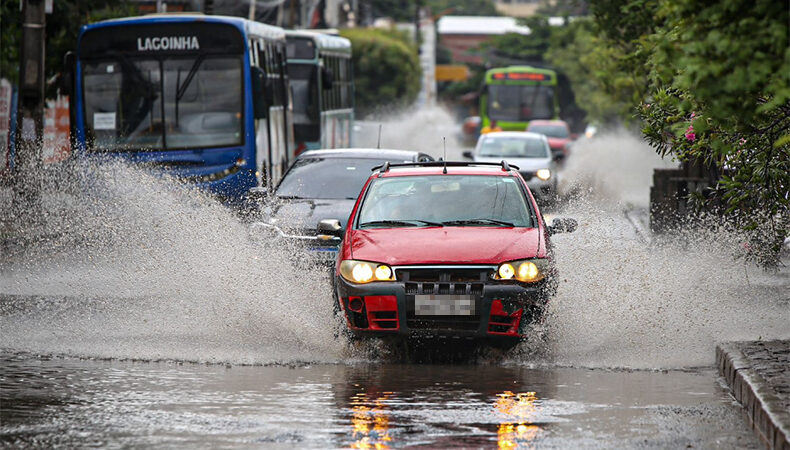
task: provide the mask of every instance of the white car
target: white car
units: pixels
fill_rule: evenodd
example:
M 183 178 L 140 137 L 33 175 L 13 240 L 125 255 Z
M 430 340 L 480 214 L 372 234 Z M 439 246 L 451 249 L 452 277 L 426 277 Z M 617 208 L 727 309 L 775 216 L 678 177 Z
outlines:
M 556 196 L 558 183 L 558 167 L 554 159 L 547 139 L 545 135 L 531 132 L 495 132 L 481 135 L 473 152 L 465 152 L 464 156 L 472 159 L 476 162 L 493 162 L 497 163 L 504 160 L 511 164 L 519 167 L 519 171 L 533 193 L 537 198 L 543 201 L 550 201 Z

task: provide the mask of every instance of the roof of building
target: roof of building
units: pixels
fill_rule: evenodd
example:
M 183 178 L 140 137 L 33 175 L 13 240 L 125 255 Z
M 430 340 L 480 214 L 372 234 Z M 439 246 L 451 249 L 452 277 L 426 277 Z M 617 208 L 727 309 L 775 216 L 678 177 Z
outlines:
M 512 17 L 499 17 L 495 16 L 491 17 L 481 16 L 444 16 L 437 21 L 438 34 L 488 35 L 500 35 L 508 33 L 517 33 L 526 35 L 531 33 L 530 27 L 518 25 L 517 19 Z

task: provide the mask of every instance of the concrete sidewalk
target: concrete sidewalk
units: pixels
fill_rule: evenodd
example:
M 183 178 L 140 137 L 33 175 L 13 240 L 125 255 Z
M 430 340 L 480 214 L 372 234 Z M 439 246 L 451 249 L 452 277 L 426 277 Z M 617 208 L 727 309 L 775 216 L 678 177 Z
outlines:
M 719 371 L 731 389 L 735 398 L 741 403 L 753 429 L 760 439 L 770 448 L 780 450 L 790 450 L 790 340 L 731 342 L 717 345 L 716 358 Z

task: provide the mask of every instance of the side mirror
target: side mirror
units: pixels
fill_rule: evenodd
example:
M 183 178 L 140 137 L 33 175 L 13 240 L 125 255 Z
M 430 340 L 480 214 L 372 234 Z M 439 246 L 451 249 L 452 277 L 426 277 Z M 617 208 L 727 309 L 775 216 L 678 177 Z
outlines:
M 259 205 L 265 203 L 268 199 L 270 194 L 269 190 L 265 187 L 254 187 L 249 189 L 248 194 L 248 198 L 253 202 Z
M 342 238 L 343 234 L 343 230 L 339 220 L 337 219 L 325 219 L 320 221 L 317 227 L 318 236 L 322 236 L 320 235 Z
M 549 234 L 555 234 L 567 232 L 568 233 L 572 232 L 576 230 L 578 226 L 578 222 L 574 219 L 570 218 L 555 218 L 552 223 L 549 227 Z
M 263 119 L 267 117 L 268 109 L 267 97 L 269 93 L 267 78 L 263 70 L 259 67 L 252 66 L 251 69 L 251 76 L 252 86 L 254 119 Z
M 333 88 L 334 78 L 334 74 L 332 70 L 326 67 L 322 67 L 321 72 L 323 89 L 326 90 Z
M 579 138 L 579 134 L 577 133 L 571 133 L 570 135 L 570 139 L 573 140 L 577 140 Z
M 473 159 L 473 152 L 471 151 L 465 151 L 462 153 L 463 157 L 470 159 Z

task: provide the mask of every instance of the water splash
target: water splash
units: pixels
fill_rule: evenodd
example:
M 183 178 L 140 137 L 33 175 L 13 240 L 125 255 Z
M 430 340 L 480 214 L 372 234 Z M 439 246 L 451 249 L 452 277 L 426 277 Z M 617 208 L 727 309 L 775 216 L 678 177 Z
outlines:
M 557 296 L 551 303 L 548 336 L 552 361 L 560 364 L 599 367 L 666 368 L 708 365 L 713 364 L 715 344 L 726 340 L 788 338 L 790 319 L 790 277 L 788 272 L 768 273 L 735 258 L 743 249 L 744 236 L 712 218 L 707 227 L 650 240 L 639 234 L 647 229 L 647 202 L 653 167 L 667 167 L 668 162 L 659 160 L 645 144 L 625 133 L 619 132 L 576 144 L 566 169 L 566 186 L 575 185 L 577 196 L 557 213 L 579 219 L 580 227 L 574 234 L 553 236 L 561 278 Z
M 335 336 L 338 325 L 331 313 L 328 275 L 295 249 L 260 245 L 249 239 L 247 225 L 212 199 L 178 184 L 119 165 L 96 166 L 94 193 L 90 198 L 65 195 L 51 198 L 47 208 L 47 232 L 37 246 L 0 258 L 0 332 L 0 348 L 48 354 L 61 353 L 74 356 L 238 363 L 313 361 L 331 362 L 370 357 L 370 349 L 349 349 L 344 339 Z M 790 320 L 790 281 L 786 271 L 771 275 L 733 260 L 740 236 L 721 228 L 667 242 L 642 240 L 623 211 L 643 219 L 652 167 L 671 164 L 657 159 L 638 139 L 622 133 L 577 143 L 563 173 L 566 186 L 576 186 L 569 202 L 555 214 L 577 218 L 581 225 L 576 233 L 553 236 L 561 278 L 545 327 L 518 352 L 481 363 L 513 362 L 602 367 L 669 368 L 712 364 L 714 343 L 725 340 L 787 337 Z M 448 134 L 448 159 L 459 159 L 461 148 L 450 138 L 454 124 L 446 112 L 429 111 L 390 121 L 384 128 L 383 147 L 412 148 L 441 157 L 441 135 Z
M 160 179 L 119 164 L 95 166 L 91 196 L 72 197 L 69 212 L 49 222 L 48 238 L 32 249 L 3 260 L 0 275 L 3 294 L 18 296 L 1 302 L 5 311 L 0 316 L 2 347 L 26 351 L 100 357 L 261 363 L 302 360 L 337 360 L 343 351 L 343 343 L 335 339 L 327 273 L 291 249 L 256 244 L 248 238 L 248 228 L 232 213 L 209 197 L 172 181 Z M 34 308 L 19 303 L 36 302 Z

